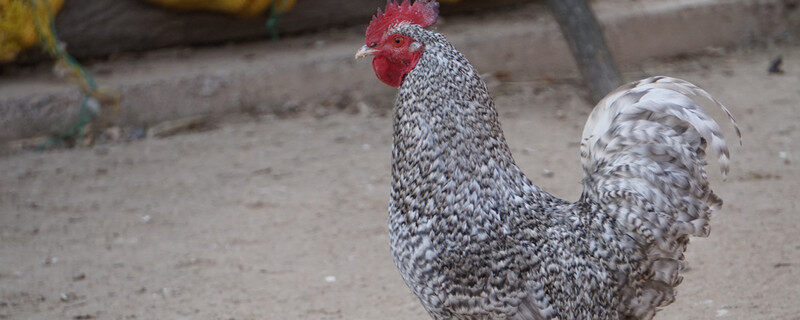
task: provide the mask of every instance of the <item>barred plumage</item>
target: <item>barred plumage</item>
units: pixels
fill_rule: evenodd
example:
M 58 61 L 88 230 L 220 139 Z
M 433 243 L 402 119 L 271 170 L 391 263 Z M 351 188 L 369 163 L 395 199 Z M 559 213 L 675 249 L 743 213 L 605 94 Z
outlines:
M 624 86 L 600 102 L 586 124 L 580 149 L 584 173 L 583 194 L 575 204 L 556 198 L 533 184 L 515 164 L 502 132 L 492 100 L 481 77 L 466 59 L 448 43 L 443 35 L 403 22 L 387 32 L 407 36 L 423 45 L 423 53 L 412 70 L 402 79 L 394 109 L 391 200 L 389 206 L 389 224 L 392 256 L 404 280 L 434 319 L 482 320 L 487 319 L 650 319 L 659 308 L 673 302 L 688 236 L 707 236 L 709 215 L 721 205 L 721 200 L 711 191 L 704 168 L 706 143 L 718 154 L 723 172 L 727 172 L 728 151 L 718 126 L 692 98 L 705 97 L 724 107 L 702 90 L 685 81 L 658 76 Z

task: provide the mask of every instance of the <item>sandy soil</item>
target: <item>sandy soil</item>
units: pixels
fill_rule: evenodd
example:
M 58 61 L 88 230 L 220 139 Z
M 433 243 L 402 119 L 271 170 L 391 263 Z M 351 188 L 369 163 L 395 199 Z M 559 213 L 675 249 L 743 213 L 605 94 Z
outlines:
M 212 131 L 83 149 L 19 154 L 0 159 L 0 319 L 427 319 L 425 313 L 400 280 L 388 252 L 386 220 L 391 119 L 369 111 L 354 115 L 335 114 L 320 118 L 301 116 L 296 118 L 225 121 Z M 800 48 L 785 48 L 644 65 L 641 73 L 677 75 L 703 86 L 730 106 L 743 128 L 744 146 L 733 143 L 732 175 L 723 183 L 714 168 L 714 187 L 727 203 L 714 221 L 711 238 L 694 240 L 687 254 L 691 267 L 679 291 L 678 300 L 656 319 L 800 319 L 800 196 Z M 532 179 L 553 193 L 574 200 L 580 191 L 577 141 L 589 109 L 574 84 L 496 83 L 492 86 L 508 138 L 517 159 Z M 784 55 L 786 74 L 767 76 L 765 67 L 778 50 Z

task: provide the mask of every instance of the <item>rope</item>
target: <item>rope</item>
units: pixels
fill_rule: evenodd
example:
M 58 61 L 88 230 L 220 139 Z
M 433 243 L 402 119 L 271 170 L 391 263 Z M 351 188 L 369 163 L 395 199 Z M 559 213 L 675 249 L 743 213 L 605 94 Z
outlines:
M 108 90 L 104 91 L 98 89 L 95 79 L 80 63 L 67 53 L 58 37 L 55 27 L 54 14 L 50 9 L 49 1 L 35 0 L 25 0 L 34 11 L 42 9 L 38 6 L 43 5 L 48 14 L 44 19 L 39 15 L 33 15 L 34 21 L 41 46 L 46 52 L 56 59 L 58 64 L 60 64 L 72 73 L 71 77 L 77 81 L 83 95 L 78 121 L 58 135 L 51 137 L 38 148 L 40 152 L 74 136 L 77 143 L 84 140 L 86 126 L 98 116 L 100 111 L 101 101 L 113 103 L 115 111 L 119 101 L 118 93 Z
M 284 13 L 294 6 L 296 0 L 276 0 L 272 2 L 270 9 L 270 13 L 266 22 L 266 26 L 272 40 L 275 41 L 279 40 L 279 31 L 277 25 L 281 18 Z

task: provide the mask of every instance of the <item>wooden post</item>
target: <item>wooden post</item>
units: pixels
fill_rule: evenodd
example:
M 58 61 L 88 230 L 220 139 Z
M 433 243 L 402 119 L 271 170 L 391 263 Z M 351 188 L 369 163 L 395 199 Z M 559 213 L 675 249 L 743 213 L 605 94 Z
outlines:
M 548 0 L 548 4 L 557 21 L 575 59 L 585 83 L 588 87 L 594 102 L 598 101 L 611 91 L 621 85 L 621 78 L 613 58 L 607 46 L 600 26 L 586 0 Z

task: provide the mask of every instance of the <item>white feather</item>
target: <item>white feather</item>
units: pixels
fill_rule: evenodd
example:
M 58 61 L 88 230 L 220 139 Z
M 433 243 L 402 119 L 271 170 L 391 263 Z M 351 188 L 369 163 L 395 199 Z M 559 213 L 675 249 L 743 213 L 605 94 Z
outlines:
M 723 203 L 710 189 L 705 168 L 705 147 L 710 146 L 717 156 L 723 176 L 728 173 L 729 152 L 719 126 L 694 99 L 702 98 L 713 102 L 727 114 L 741 140 L 740 132 L 730 112 L 707 92 L 684 80 L 665 77 L 654 77 L 626 85 L 611 93 L 598 104 L 589 117 L 582 136 L 581 155 L 584 177 L 582 200 L 598 203 L 627 228 L 634 246 L 644 252 L 646 262 L 640 271 L 647 278 L 634 280 L 626 290 L 622 311 L 637 318 L 648 319 L 653 317 L 658 308 L 668 305 L 674 300 L 674 287 L 680 283 L 683 254 L 689 236 L 708 236 L 710 215 Z

